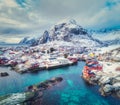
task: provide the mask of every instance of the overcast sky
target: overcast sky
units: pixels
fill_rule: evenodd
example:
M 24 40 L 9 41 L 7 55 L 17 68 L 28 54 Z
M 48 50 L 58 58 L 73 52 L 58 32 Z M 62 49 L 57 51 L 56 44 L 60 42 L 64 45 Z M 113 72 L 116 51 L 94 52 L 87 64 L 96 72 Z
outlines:
M 39 36 L 43 33 L 45 29 L 47 30 L 53 25 L 59 21 L 60 21 L 67 18 L 68 19 L 74 19 L 78 22 L 77 23 L 84 27 L 93 29 L 106 28 L 113 28 L 120 27 L 120 0 L 0 0 L 0 41 L 10 42 L 19 42 L 23 37 L 28 36 L 35 37 L 33 36 Z

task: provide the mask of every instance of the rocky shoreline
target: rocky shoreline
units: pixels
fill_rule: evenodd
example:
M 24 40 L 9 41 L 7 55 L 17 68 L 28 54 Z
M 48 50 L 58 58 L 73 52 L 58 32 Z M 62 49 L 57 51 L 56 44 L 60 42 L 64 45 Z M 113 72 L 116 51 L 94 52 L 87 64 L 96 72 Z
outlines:
M 1 72 L 0 75 L 0 77 L 5 77 L 10 75 L 6 72 Z
M 117 68 L 119 65 L 119 63 L 104 62 L 100 62 L 103 63 L 103 70 L 100 71 L 96 70 L 91 70 L 94 75 L 88 78 L 84 77 L 84 74 L 82 76 L 84 80 L 88 83 L 92 85 L 98 85 L 99 87 L 99 92 L 100 92 L 102 96 L 108 96 L 110 95 L 120 98 L 120 73 L 119 71 L 115 71 L 115 69 L 109 67 L 114 66 L 114 68 Z M 82 71 L 84 72 L 84 70 Z M 105 67 L 106 66 L 108 67 Z
M 89 58 L 86 59 L 86 64 L 83 70 L 82 76 L 85 81 L 90 84 L 94 85 L 98 85 L 99 87 L 99 92 L 100 92 L 102 96 L 109 96 L 109 95 L 117 97 L 120 99 L 120 48 L 116 48 L 116 49 L 109 50 L 108 52 L 100 53 L 99 51 L 99 54 L 91 57 L 91 58 L 87 59 Z
M 51 88 L 61 82 L 62 82 L 63 78 L 61 77 L 57 77 L 53 78 L 49 80 L 44 81 L 35 85 L 32 85 L 26 88 L 28 89 L 24 92 L 22 93 L 16 93 L 4 96 L 1 96 L 0 99 L 0 105 L 42 105 L 42 96 L 44 95 L 44 91 L 50 88 Z
M 88 79 L 84 78 L 85 80 L 86 81 L 90 84 L 95 85 L 99 85 L 100 89 L 99 87 L 99 90 L 102 96 L 106 96 L 111 95 L 118 96 L 116 97 L 120 98 L 120 75 L 116 75 L 114 76 L 111 74 L 106 74 L 108 75 L 105 74 L 104 76 L 104 72 L 96 72 L 95 75 L 97 75 Z

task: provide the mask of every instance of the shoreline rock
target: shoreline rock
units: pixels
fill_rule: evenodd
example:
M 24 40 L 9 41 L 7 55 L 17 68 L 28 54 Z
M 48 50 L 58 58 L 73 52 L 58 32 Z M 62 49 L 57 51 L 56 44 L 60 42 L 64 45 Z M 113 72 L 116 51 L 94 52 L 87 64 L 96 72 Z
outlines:
M 101 73 L 97 72 L 93 72 L 95 73 L 95 76 L 88 79 L 84 78 L 84 80 L 88 83 L 92 85 L 98 85 L 99 87 L 99 92 L 100 92 L 102 96 L 109 96 L 110 95 L 115 96 L 119 98 L 120 98 L 120 76 L 119 75 L 113 76 L 115 75 L 111 76 L 105 75 L 104 72 L 101 71 Z
M 82 76 L 84 80 L 88 83 L 92 85 L 98 85 L 99 87 L 99 92 L 100 92 L 102 96 L 109 96 L 109 95 L 117 97 L 120 99 L 120 74 L 119 70 L 116 70 L 116 68 L 119 69 L 119 65 L 120 63 L 118 62 L 112 62 L 98 61 L 97 59 L 96 63 L 95 63 L 94 59 L 92 59 L 88 60 L 90 59 L 86 60 L 86 64 L 83 71 Z M 102 70 L 96 69 L 94 68 L 98 65 L 96 64 L 100 65 L 102 65 Z
M 5 77 L 10 75 L 6 72 L 1 72 L 0 75 L 0 77 Z
M 42 96 L 44 95 L 44 91 L 56 85 L 62 81 L 64 79 L 61 77 L 54 77 L 54 78 L 41 82 L 35 85 L 32 85 L 26 88 L 28 89 L 26 91 L 22 93 L 18 93 L 10 94 L 11 95 L 0 96 L 0 105 L 6 105 L 10 104 L 8 105 L 14 105 L 12 104 L 17 105 L 17 104 L 24 105 L 42 105 Z

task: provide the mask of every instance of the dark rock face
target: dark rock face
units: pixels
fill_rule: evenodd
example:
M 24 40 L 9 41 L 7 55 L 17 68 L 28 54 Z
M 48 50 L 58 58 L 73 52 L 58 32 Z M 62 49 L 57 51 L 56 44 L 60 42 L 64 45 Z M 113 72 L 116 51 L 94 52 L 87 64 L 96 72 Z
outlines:
M 81 26 L 77 24 L 75 20 L 67 20 L 69 21 L 65 21 L 57 24 L 52 27 L 50 31 L 45 31 L 43 35 L 38 38 L 34 40 L 35 39 L 28 40 L 28 37 L 27 39 L 25 38 L 19 43 L 29 43 L 34 46 L 35 45 L 43 44 L 48 42 L 49 41 L 63 41 L 72 42 L 74 43 L 79 42 L 80 44 L 84 42 L 80 40 L 86 39 L 85 40 L 87 41 L 85 42 L 93 43 L 94 46 L 99 46 L 103 45 L 101 46 L 105 45 L 100 41 L 96 39 L 95 39 L 88 33 L 86 29 L 82 28 Z M 87 44 L 86 46 L 88 46 Z
M 38 41 L 37 45 L 38 44 L 43 44 L 48 42 L 49 40 L 49 35 L 48 31 L 45 31 L 43 35 L 42 35 Z
M 81 27 L 82 26 L 77 25 L 75 20 L 71 20 L 69 21 L 65 21 L 67 22 L 60 23 L 54 26 L 50 31 L 50 39 L 53 40 L 59 40 L 70 41 L 72 38 L 72 36 L 77 35 L 87 35 L 88 34 L 86 30 Z
M 46 80 L 46 81 L 39 83 L 41 84 L 33 85 L 30 86 L 26 89 L 29 91 L 36 91 L 41 90 L 39 91 L 47 89 L 57 84 L 63 80 L 61 77 L 55 77 L 57 78 L 53 78 L 49 80 Z
M 95 39 L 88 33 L 86 29 L 82 28 L 81 26 L 77 24 L 75 20 L 70 20 L 68 21 L 62 22 L 57 24 L 51 28 L 52 29 L 48 32 L 49 34 L 49 41 L 56 41 L 54 40 L 60 41 L 64 41 L 76 43 L 77 42 L 81 44 L 82 43 L 83 45 L 83 41 L 81 40 L 84 40 L 89 43 L 91 43 L 95 46 L 106 46 L 104 43 L 97 39 Z M 48 39 L 48 34 L 46 39 L 45 37 L 44 39 L 46 40 L 43 42 L 46 42 L 47 37 Z M 84 45 L 87 46 L 89 45 Z M 44 37 L 44 34 L 43 35 Z
M 80 27 L 78 28 L 74 28 L 70 29 L 70 33 L 77 35 L 87 35 L 88 33 L 86 32 L 88 31 Z
M 76 35 L 80 34 L 79 29 L 76 29 L 74 28 L 70 30 L 70 32 Z

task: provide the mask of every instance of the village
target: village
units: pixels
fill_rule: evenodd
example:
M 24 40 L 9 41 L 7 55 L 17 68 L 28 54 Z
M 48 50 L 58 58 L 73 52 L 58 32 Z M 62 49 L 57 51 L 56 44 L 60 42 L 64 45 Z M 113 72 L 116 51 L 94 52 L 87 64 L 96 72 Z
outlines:
M 63 46 L 65 45 L 59 46 L 54 44 L 54 47 L 50 46 L 52 45 L 44 44 L 46 45 L 42 45 L 31 47 L 24 47 L 6 48 L 1 48 L 0 63 L 1 66 L 10 66 L 12 70 L 16 70 L 14 71 L 21 73 L 29 72 L 33 72 L 39 70 L 51 69 L 56 68 L 67 66 L 69 66 L 77 63 L 78 59 L 79 61 L 82 56 L 83 58 L 83 56 L 82 52 L 86 50 L 87 52 L 87 49 L 85 48 L 80 48 L 76 47 L 76 48 L 72 46 Z
M 86 81 L 90 84 L 95 85 L 99 85 L 100 89 L 99 87 L 99 92 L 100 92 L 102 96 L 108 96 L 110 95 L 120 98 L 120 48 L 116 48 L 102 54 L 98 54 L 97 58 L 96 60 L 94 56 L 90 59 L 87 59 L 86 62 L 86 66 L 84 66 L 83 73 L 82 77 L 83 77 L 85 81 Z
M 82 47 L 76 47 L 72 45 L 68 44 L 70 45 L 57 44 L 56 42 L 53 43 L 45 44 L 36 46 L 28 47 L 30 46 L 26 47 L 20 46 L 22 47 L 4 47 L 0 49 L 0 65 L 3 66 L 10 66 L 11 68 L 11 70 L 13 70 L 19 73 L 33 72 L 45 70 L 50 70 L 67 66 L 70 66 L 74 64 L 77 64 L 78 61 L 85 61 L 86 63 L 82 72 L 82 76 L 84 80 L 90 84 L 94 85 L 98 85 L 100 86 L 100 90 L 99 90 L 103 96 L 110 95 L 115 95 L 118 97 L 120 97 L 120 83 L 119 85 L 120 79 L 119 77 L 120 73 L 120 69 L 119 64 L 120 66 L 119 51 L 120 51 L 119 48 L 117 48 L 113 50 L 106 51 L 105 53 L 100 53 L 100 50 L 90 48 Z M 10 75 L 6 72 L 2 72 L 1 74 L 0 72 L 1 77 L 8 76 Z

